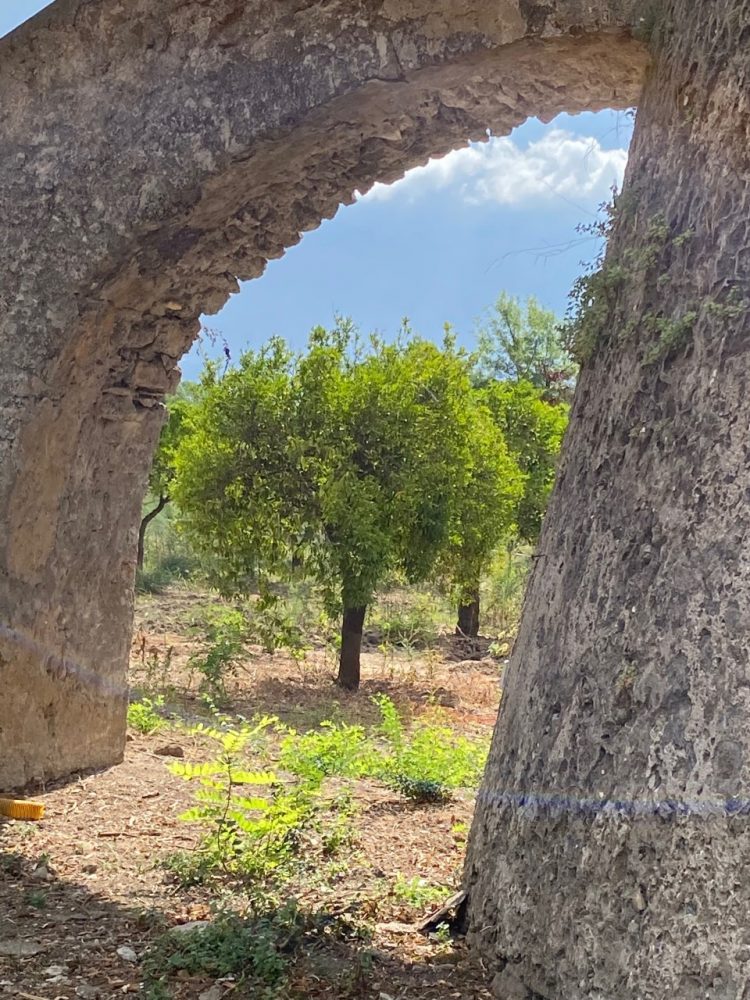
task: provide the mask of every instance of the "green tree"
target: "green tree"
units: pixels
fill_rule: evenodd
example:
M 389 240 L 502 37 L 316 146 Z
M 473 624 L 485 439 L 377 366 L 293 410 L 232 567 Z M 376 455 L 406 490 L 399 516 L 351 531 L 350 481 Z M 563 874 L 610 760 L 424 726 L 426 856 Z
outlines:
M 521 538 L 532 543 L 537 540 L 549 496 L 554 482 L 557 460 L 568 419 L 568 406 L 564 404 L 555 405 L 547 401 L 543 390 L 525 381 L 513 382 L 492 381 L 481 389 L 482 397 L 492 414 L 495 423 L 518 467 L 524 475 L 524 486 L 514 514 L 516 529 Z
M 177 394 L 170 398 L 167 403 L 168 416 L 162 430 L 150 472 L 148 484 L 148 494 L 156 503 L 142 518 L 139 529 L 137 555 L 137 567 L 139 571 L 143 569 L 146 531 L 151 523 L 164 509 L 171 499 L 171 487 L 174 477 L 174 459 L 177 447 L 185 430 L 185 417 L 195 398 L 195 387 L 187 383 L 178 389 Z
M 441 572 L 449 579 L 458 604 L 457 635 L 476 636 L 479 632 L 480 600 L 480 581 L 499 543 L 513 531 L 519 505 L 523 499 L 526 476 L 520 470 L 516 460 L 507 447 L 503 434 L 491 411 L 478 392 L 471 414 L 470 432 L 471 452 L 468 478 L 457 504 L 449 544 L 441 561 Z
M 190 431 L 178 449 L 175 494 L 186 528 L 197 547 L 211 553 L 225 591 L 243 592 L 255 572 L 288 573 L 290 564 L 319 582 L 342 615 L 339 684 L 352 690 L 359 685 L 361 639 L 367 605 L 389 571 L 402 570 L 411 582 L 426 578 L 447 543 L 458 498 L 467 481 L 471 464 L 470 417 L 473 395 L 467 360 L 447 341 L 444 348 L 410 336 L 391 346 L 374 339 L 365 351 L 350 323 L 342 322 L 332 331 L 314 329 L 306 354 L 295 357 L 278 338 L 258 352 L 249 352 L 221 378 L 214 366 L 205 373 L 202 404 L 190 415 Z
M 529 297 L 523 306 L 518 298 L 502 292 L 477 332 L 478 344 L 477 367 L 482 381 L 525 381 L 543 391 L 544 397 L 549 402 L 569 401 L 572 396 L 578 367 L 564 345 L 561 325 L 554 312 L 544 309 L 534 297 Z

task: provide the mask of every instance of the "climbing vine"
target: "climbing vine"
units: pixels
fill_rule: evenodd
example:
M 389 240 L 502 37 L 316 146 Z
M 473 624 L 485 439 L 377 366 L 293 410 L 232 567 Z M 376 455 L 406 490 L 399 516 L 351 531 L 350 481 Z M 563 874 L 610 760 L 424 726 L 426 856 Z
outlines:
M 664 298 L 673 279 L 669 266 L 673 255 L 688 245 L 696 233 L 691 228 L 674 235 L 663 215 L 656 215 L 649 221 L 642 244 L 607 256 L 603 249 L 591 266 L 578 278 L 573 287 L 563 332 L 567 348 L 580 366 L 590 362 L 599 350 L 612 342 L 625 343 L 639 336 L 646 345 L 642 358 L 643 366 L 651 366 L 672 356 L 689 342 L 701 313 L 728 321 L 736 320 L 747 308 L 732 291 L 727 301 L 721 303 L 712 298 L 691 299 L 677 316 L 655 308 L 645 312 L 637 311 L 635 318 L 625 317 L 619 307 L 621 291 L 637 278 L 644 287 L 657 268 L 661 272 L 655 280 L 656 301 Z M 605 241 L 611 236 L 616 222 L 635 209 L 635 199 L 632 191 L 627 197 L 619 196 L 601 207 L 600 217 L 595 223 L 579 227 L 579 231 L 588 233 Z

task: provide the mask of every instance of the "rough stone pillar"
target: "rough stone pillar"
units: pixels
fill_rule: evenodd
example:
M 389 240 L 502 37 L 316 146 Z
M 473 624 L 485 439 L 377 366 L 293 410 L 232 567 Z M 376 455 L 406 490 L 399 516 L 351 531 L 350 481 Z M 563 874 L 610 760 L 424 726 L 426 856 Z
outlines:
M 126 698 L 125 666 L 129 649 L 138 516 L 152 451 L 164 416 L 159 397 L 174 379 L 161 366 L 150 394 L 141 381 L 141 389 L 104 387 L 113 370 L 119 331 L 111 309 L 89 317 L 89 334 L 76 329 L 74 315 L 69 328 L 50 328 L 24 344 L 21 358 L 10 355 L 0 379 L 3 401 L 0 440 L 0 521 L 6 529 L 0 543 L 0 678 L 2 689 L 0 720 L 0 789 L 114 762 L 122 757 Z M 55 335 L 72 347 L 51 363 L 40 346 Z M 22 342 L 11 325 L 14 320 L 5 317 L 7 344 Z
M 652 8 L 656 60 L 644 94 L 613 240 L 590 318 L 590 359 L 582 374 L 559 479 L 544 528 L 470 842 L 467 876 L 471 940 L 495 963 L 497 995 L 505 1000 L 666 1000 L 742 1000 L 750 996 L 750 548 L 750 177 L 748 163 L 750 49 L 747 45 L 750 4 L 745 0 L 672 0 Z

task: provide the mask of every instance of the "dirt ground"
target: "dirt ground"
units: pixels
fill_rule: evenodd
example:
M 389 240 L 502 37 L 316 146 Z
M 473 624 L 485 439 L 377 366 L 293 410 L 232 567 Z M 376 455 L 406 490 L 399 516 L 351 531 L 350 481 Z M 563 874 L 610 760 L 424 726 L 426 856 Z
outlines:
M 177 888 L 159 864 L 160 858 L 195 847 L 201 831 L 178 817 L 192 802 L 192 786 L 169 772 L 165 748 L 194 761 L 206 760 L 205 742 L 185 726 L 206 716 L 188 660 L 196 645 L 193 628 L 207 597 L 176 589 L 164 595 L 139 599 L 130 678 L 135 692 L 162 690 L 173 723 L 148 736 L 131 730 L 122 765 L 38 791 L 47 811 L 42 823 L 0 823 L 0 996 L 40 1000 L 97 1000 L 144 992 L 141 959 L 164 929 L 210 919 L 218 904 L 215 888 Z M 321 942 L 292 966 L 289 997 L 358 997 L 382 1000 L 477 1000 L 488 997 L 489 975 L 466 951 L 462 941 L 419 932 L 418 925 L 435 904 L 415 904 L 394 891 L 394 884 L 418 878 L 448 898 L 459 884 L 465 840 L 473 805 L 470 794 L 461 792 L 445 804 L 414 805 L 373 780 L 360 780 L 353 785 L 355 838 L 343 857 L 292 887 L 301 906 L 367 927 L 369 938 Z M 451 725 L 466 735 L 491 732 L 500 695 L 498 667 L 488 659 L 460 659 L 468 651 L 447 640 L 429 652 L 368 650 L 363 657 L 363 686 L 357 694 L 346 694 L 333 684 L 333 663 L 326 649 L 313 649 L 302 666 L 288 656 L 252 650 L 231 689 L 231 712 L 247 717 L 270 713 L 301 731 L 327 720 L 374 723 L 373 692 L 386 692 L 405 713 L 414 716 L 432 705 L 441 704 Z M 174 982 L 171 994 L 181 1000 L 249 996 L 236 981 L 184 976 Z

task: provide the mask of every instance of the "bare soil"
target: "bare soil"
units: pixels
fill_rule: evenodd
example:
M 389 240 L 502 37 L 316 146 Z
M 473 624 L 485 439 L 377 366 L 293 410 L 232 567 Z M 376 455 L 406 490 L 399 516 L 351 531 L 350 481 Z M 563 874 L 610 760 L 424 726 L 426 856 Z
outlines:
M 0 823 L 0 995 L 37 1000 L 107 999 L 144 991 L 140 962 L 154 940 L 168 927 L 211 918 L 217 903 L 216 888 L 177 888 L 159 863 L 167 855 L 195 847 L 201 831 L 178 817 L 192 802 L 192 786 L 171 773 L 160 750 L 176 744 L 186 760 L 206 760 L 206 742 L 184 726 L 206 716 L 188 660 L 197 643 L 192 630 L 210 597 L 175 589 L 161 596 L 139 599 L 132 662 L 132 684 L 136 690 L 163 690 L 176 723 L 150 735 L 130 732 L 122 765 L 38 791 L 47 813 L 41 823 Z M 433 905 L 417 907 L 393 891 L 397 880 L 420 878 L 450 895 L 459 886 L 465 835 L 474 806 L 470 795 L 462 792 L 445 805 L 414 805 L 372 780 L 355 783 L 355 840 L 344 856 L 293 887 L 301 906 L 341 917 L 367 929 L 370 939 L 323 941 L 293 962 L 289 997 L 370 998 L 377 1000 L 470 1000 L 489 997 L 487 973 L 467 952 L 461 940 L 444 941 L 417 929 Z M 334 663 L 325 648 L 313 649 L 302 667 L 287 656 L 252 650 L 232 685 L 230 711 L 247 717 L 270 713 L 302 731 L 326 719 L 372 723 L 376 714 L 369 695 L 382 690 L 411 716 L 440 703 L 454 727 L 465 734 L 488 733 L 494 724 L 499 696 L 498 668 L 489 660 L 457 659 L 455 645 L 446 640 L 436 649 L 423 652 L 365 652 L 361 692 L 348 695 L 333 684 Z M 214 987 L 208 999 L 250 996 L 232 979 L 217 983 L 203 976 L 176 980 L 172 994 L 180 1000 L 197 997 Z

